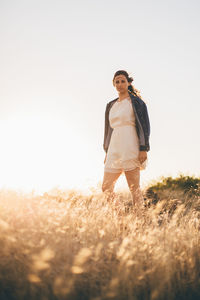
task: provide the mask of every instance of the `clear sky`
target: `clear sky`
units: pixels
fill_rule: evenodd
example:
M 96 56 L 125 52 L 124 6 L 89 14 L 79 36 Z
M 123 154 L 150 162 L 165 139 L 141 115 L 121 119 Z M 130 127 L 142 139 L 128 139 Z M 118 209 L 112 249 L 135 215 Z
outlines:
M 120 69 L 126 69 L 134 79 L 133 83 L 139 91 L 148 108 L 151 126 L 150 147 L 148 154 L 148 167 L 141 172 L 141 186 L 145 185 L 161 176 L 176 176 L 180 173 L 199 176 L 200 130 L 199 114 L 200 110 L 200 55 L 200 21 L 199 17 L 200 5 L 198 0 L 139 1 L 129 0 L 103 0 L 99 1 L 91 0 L 27 0 L 0 0 L 0 36 L 1 40 L 0 55 L 0 136 L 1 140 L 0 157 L 0 186 L 28 189 L 47 190 L 55 186 L 63 188 L 85 188 L 102 184 L 105 153 L 103 149 L 104 119 L 106 103 L 119 96 L 112 84 L 113 74 Z M 121 176 L 116 185 L 116 189 L 122 187 L 128 188 L 124 176 Z

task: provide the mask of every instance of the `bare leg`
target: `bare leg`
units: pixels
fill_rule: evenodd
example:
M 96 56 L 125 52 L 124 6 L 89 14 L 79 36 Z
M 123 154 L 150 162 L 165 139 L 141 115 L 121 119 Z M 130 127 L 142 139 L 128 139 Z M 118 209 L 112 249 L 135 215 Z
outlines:
M 116 173 L 104 172 L 104 176 L 102 186 L 102 191 L 105 192 L 107 201 L 113 200 L 115 194 L 114 193 L 114 187 L 117 180 L 121 174 L 123 172 Z
M 133 205 L 138 208 L 143 208 L 144 202 L 143 196 L 140 187 L 140 170 L 138 166 L 136 169 L 128 171 L 125 171 L 125 174 L 126 178 L 130 191 L 132 195 L 132 197 Z

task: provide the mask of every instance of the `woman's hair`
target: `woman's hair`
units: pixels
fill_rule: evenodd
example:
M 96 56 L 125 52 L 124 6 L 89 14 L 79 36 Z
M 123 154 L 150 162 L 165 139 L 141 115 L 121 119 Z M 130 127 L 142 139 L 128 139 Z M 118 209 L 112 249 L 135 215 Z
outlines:
M 140 98 L 141 98 L 140 92 L 131 84 L 134 79 L 131 77 L 129 77 L 129 74 L 124 70 L 118 70 L 114 75 L 113 80 L 113 84 L 114 82 L 115 77 L 119 75 L 123 75 L 125 76 L 127 80 L 130 84 L 128 88 L 129 92 L 130 92 L 134 95 Z

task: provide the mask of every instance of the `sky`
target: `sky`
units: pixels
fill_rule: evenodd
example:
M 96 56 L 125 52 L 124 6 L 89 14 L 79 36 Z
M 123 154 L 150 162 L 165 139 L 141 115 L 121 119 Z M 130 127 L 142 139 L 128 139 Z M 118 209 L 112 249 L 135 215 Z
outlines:
M 91 0 L 47 0 L 0 0 L 0 36 L 1 40 L 0 55 L 0 135 L 1 139 L 0 156 L 0 188 L 11 188 L 42 192 L 53 188 L 82 189 L 100 188 L 103 178 L 105 153 L 103 149 L 104 121 L 106 104 L 119 96 L 112 84 L 113 74 L 118 70 L 124 69 L 134 78 L 133 85 L 140 91 L 142 98 L 147 105 L 151 125 L 150 146 L 147 169 L 141 171 L 141 188 L 145 187 L 163 176 L 177 177 L 181 174 L 192 176 L 200 176 L 199 168 L 200 164 L 199 154 L 200 148 L 199 130 L 200 94 L 199 88 L 200 68 L 200 21 L 199 17 L 200 1 L 171 0 L 165 1 L 149 0 L 103 0 L 99 1 Z M 114 189 L 128 188 L 125 177 L 121 175 Z

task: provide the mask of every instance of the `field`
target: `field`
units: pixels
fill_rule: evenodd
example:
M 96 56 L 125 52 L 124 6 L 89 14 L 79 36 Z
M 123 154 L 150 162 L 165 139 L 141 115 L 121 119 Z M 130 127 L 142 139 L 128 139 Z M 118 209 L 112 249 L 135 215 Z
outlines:
M 11 190 L 0 189 L 0 300 L 21 299 L 55 300 L 60 299 L 88 299 L 92 300 L 117 299 L 150 299 L 154 300 L 171 299 L 200 299 L 200 200 L 198 191 L 190 193 L 182 188 L 171 186 L 164 189 L 158 183 L 146 193 L 145 208 L 142 212 L 133 209 L 130 205 L 130 196 L 129 191 L 119 192 L 117 196 L 120 202 L 119 207 L 107 202 L 101 192 L 94 189 L 90 195 L 85 195 L 73 190 L 64 191 L 56 190 L 45 193 L 41 196 L 31 194 L 24 194 Z

